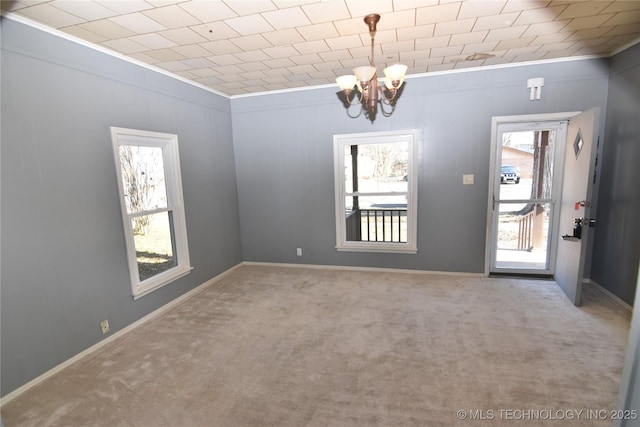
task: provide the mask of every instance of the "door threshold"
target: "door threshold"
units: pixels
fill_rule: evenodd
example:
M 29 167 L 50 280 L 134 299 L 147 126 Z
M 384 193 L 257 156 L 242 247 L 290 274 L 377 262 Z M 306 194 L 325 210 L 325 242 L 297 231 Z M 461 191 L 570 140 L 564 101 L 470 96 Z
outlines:
M 544 280 L 554 280 L 553 275 L 549 274 L 526 273 L 516 272 L 496 272 L 494 273 L 490 273 L 489 276 L 491 278 L 522 278 Z

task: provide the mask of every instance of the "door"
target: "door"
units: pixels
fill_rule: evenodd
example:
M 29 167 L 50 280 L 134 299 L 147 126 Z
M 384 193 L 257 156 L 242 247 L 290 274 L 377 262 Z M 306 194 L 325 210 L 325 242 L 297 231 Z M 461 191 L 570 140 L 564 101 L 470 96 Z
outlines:
M 573 303 L 577 305 L 581 304 L 581 295 L 587 251 L 587 241 L 590 231 L 590 224 L 592 207 L 591 200 L 593 189 L 600 109 L 595 108 L 572 117 L 569 122 L 566 147 L 562 195 L 560 207 L 560 233 L 562 237 L 558 244 L 555 280 Z
M 489 273 L 551 276 L 554 272 L 557 241 L 558 208 L 562 189 L 560 184 L 567 126 L 567 119 L 499 123 L 496 128 L 492 166 L 493 171 L 491 225 L 491 239 Z

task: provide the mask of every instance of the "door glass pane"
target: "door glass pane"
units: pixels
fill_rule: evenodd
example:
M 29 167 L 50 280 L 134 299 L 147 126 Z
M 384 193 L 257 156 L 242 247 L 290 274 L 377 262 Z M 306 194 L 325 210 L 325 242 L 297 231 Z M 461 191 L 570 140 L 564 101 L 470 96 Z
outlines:
M 127 213 L 131 213 L 167 207 L 167 198 L 162 147 L 152 147 L 128 145 L 120 145 L 119 150 L 123 188 Z
M 556 131 L 539 130 L 535 131 L 505 132 L 502 139 L 499 199 L 505 200 L 551 199 L 554 157 L 556 138 Z
M 498 203 L 499 210 L 495 267 L 509 269 L 536 269 L 545 270 L 549 268 L 549 243 L 550 219 L 552 215 L 552 204 L 541 204 L 531 203 L 523 205 L 518 203 Z
M 140 216 L 131 219 L 134 232 L 134 238 L 139 276 L 141 282 L 154 276 L 177 266 L 172 216 L 172 212 L 161 212 L 155 214 Z

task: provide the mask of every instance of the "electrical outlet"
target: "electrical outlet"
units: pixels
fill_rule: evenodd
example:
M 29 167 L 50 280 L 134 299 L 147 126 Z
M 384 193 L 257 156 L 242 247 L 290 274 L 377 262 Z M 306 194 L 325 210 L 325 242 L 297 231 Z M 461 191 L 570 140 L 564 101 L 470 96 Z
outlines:
M 296 252 L 297 256 L 302 256 L 302 248 L 297 248 Z
M 110 330 L 108 319 L 106 319 L 100 322 L 100 326 L 102 333 L 103 334 L 107 334 Z

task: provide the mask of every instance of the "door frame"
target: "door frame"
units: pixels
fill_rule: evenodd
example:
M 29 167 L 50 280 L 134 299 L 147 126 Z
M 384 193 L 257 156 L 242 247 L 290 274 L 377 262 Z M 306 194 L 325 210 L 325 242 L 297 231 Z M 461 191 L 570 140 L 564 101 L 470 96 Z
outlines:
M 572 117 L 581 113 L 581 111 L 575 111 L 571 112 L 548 113 L 524 115 L 504 116 L 492 116 L 489 175 L 487 197 L 487 215 L 485 245 L 485 267 L 484 274 L 487 278 L 490 273 L 491 256 L 493 248 L 493 222 L 494 194 L 495 178 L 497 169 L 501 163 L 497 158 L 497 146 L 496 141 L 499 125 L 523 122 L 554 122 L 568 120 Z M 559 176 L 560 181 L 556 184 L 562 186 L 562 166 L 561 164 Z

